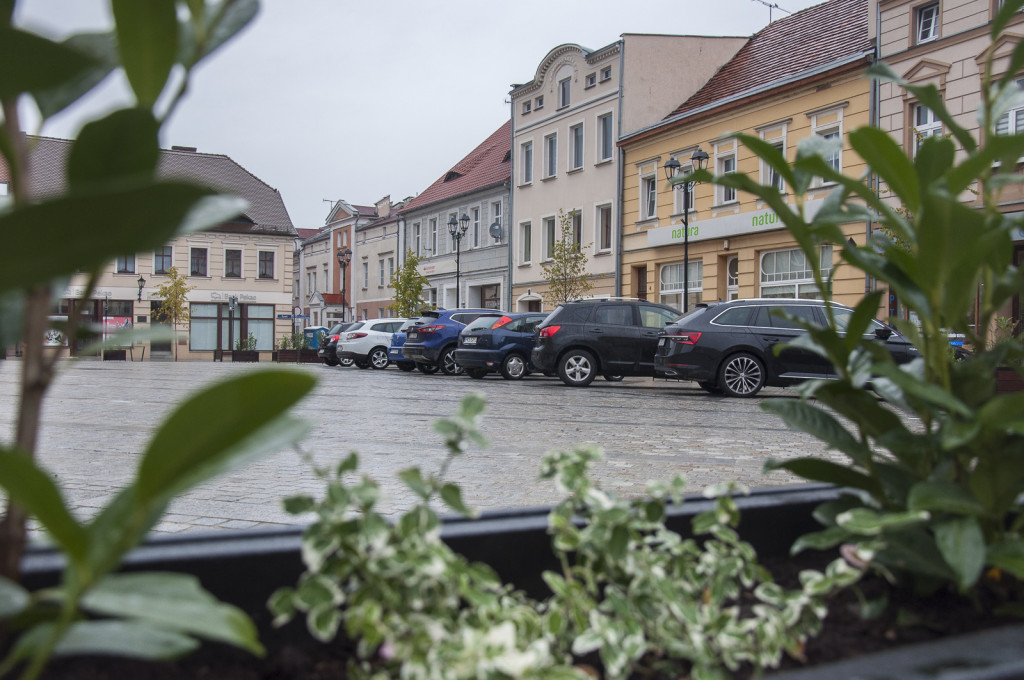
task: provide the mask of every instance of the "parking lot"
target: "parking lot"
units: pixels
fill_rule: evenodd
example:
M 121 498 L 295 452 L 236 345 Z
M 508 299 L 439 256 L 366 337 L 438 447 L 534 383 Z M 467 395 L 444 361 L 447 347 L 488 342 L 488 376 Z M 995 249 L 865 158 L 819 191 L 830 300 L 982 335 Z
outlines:
M 386 370 L 329 367 L 313 364 L 152 363 L 65 361 L 46 402 L 39 457 L 61 485 L 76 514 L 88 518 L 130 480 L 151 431 L 178 400 L 205 383 L 247 371 L 276 368 L 309 372 L 320 379 L 314 392 L 295 409 L 312 426 L 301 451 L 284 450 L 177 498 L 158 530 L 171 533 L 297 523 L 281 509 L 281 499 L 298 492 L 320 494 L 322 486 L 313 473 L 309 458 L 326 467 L 354 450 L 360 454 L 361 471 L 379 481 L 388 496 L 381 507 L 393 514 L 412 502 L 394 476 L 397 471 L 415 465 L 434 472 L 444 457 L 442 442 L 430 427 L 433 420 L 453 413 L 461 396 L 480 390 L 488 400 L 483 429 L 491 443 L 486 449 L 472 449 L 449 468 L 449 479 L 461 484 L 467 502 L 481 511 L 553 504 L 561 497 L 552 483 L 537 480 L 542 455 L 583 442 L 602 446 L 607 456 L 595 472 L 603 488 L 627 496 L 642 495 L 645 481 L 682 473 L 695 493 L 707 485 L 733 480 L 754 488 L 799 483 L 785 473 L 762 474 L 765 459 L 824 453 L 822 444 L 806 435 L 789 431 L 776 417 L 762 412 L 757 405 L 767 399 L 794 398 L 795 391 L 768 388 L 752 400 L 728 399 L 707 394 L 693 384 L 632 377 L 616 384 L 597 379 L 589 388 L 566 388 L 558 379 L 532 376 L 518 382 L 492 376 L 482 380 Z M 12 441 L 20 360 L 0 361 L 0 442 Z

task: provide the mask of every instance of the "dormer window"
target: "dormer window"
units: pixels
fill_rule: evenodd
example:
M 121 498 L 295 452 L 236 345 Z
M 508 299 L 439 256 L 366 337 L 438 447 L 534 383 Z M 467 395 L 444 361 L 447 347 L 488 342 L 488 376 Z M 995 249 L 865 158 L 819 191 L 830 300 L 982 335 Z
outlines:
M 601 83 L 611 79 L 612 69 L 609 65 L 601 70 L 600 75 Z
M 590 73 L 585 78 L 585 88 L 590 88 L 596 86 L 597 78 L 596 73 Z
M 566 78 L 558 82 L 558 88 L 559 100 L 558 104 L 559 108 L 564 108 L 570 106 L 570 92 L 571 78 Z
M 543 108 L 544 103 L 544 99 L 543 95 L 536 97 L 534 103 L 534 108 L 538 110 Z
M 531 113 L 531 101 L 527 100 L 522 103 L 522 114 L 525 115 Z

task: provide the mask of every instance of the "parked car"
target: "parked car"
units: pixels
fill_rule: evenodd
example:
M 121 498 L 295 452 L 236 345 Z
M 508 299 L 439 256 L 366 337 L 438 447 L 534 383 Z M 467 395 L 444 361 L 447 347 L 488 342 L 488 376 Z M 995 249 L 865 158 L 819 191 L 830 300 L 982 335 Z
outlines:
M 547 317 L 546 313 L 483 314 L 467 325 L 459 334 L 458 347 L 455 353 L 455 359 L 471 378 L 481 378 L 491 371 L 499 371 L 506 380 L 519 380 L 531 371 L 530 356 L 536 341 L 536 327 Z
M 420 318 L 407 320 L 391 337 L 388 352 L 388 357 L 391 363 L 397 366 L 400 370 L 408 372 L 416 369 L 416 363 L 410 360 L 405 359 L 402 354 L 402 349 L 406 340 L 406 331 L 411 327 L 420 323 Z
M 612 298 L 584 300 L 560 303 L 538 327 L 537 343 L 531 354 L 531 361 L 538 370 L 557 376 L 568 386 L 580 387 L 587 386 L 599 375 L 613 381 L 625 376 L 651 376 L 655 374 L 654 359 L 660 332 L 668 324 L 680 317 L 679 311 L 672 307 L 647 301 Z
M 371 367 L 375 369 L 385 369 L 389 364 L 388 350 L 392 334 L 408 320 L 403 318 L 383 318 L 362 321 L 357 323 L 343 333 L 337 344 L 337 355 L 340 360 L 349 359 L 353 361 L 356 367 L 363 369 Z
M 468 324 L 484 313 L 493 313 L 497 310 L 477 308 L 475 309 L 433 310 L 425 312 L 419 319 L 420 323 L 407 331 L 407 338 L 402 350 L 403 357 L 416 363 L 418 369 L 425 373 L 434 373 L 439 369 L 447 375 L 456 375 L 461 373 L 462 369 L 457 363 L 454 356 L 457 346 L 459 333 Z
M 695 381 L 706 391 L 737 397 L 753 397 L 765 386 L 788 386 L 810 379 L 835 377 L 835 369 L 828 359 L 811 351 L 797 347 L 788 347 L 777 354 L 775 348 L 806 334 L 796 323 L 778 314 L 782 313 L 821 326 L 826 324 L 825 302 L 818 300 L 781 299 L 749 299 L 697 305 L 694 310 L 665 329 L 660 340 L 655 360 L 656 370 L 666 376 Z M 906 363 L 918 355 L 917 349 L 902 335 L 878 320 L 872 320 L 865 335 L 885 344 L 897 363 Z M 833 304 L 833 313 L 838 330 L 844 331 L 854 310 L 843 305 Z
M 318 356 L 327 366 L 351 366 L 353 362 L 348 359 L 341 361 L 336 355 L 337 343 L 341 333 L 353 326 L 356 322 L 337 323 L 327 331 L 318 350 Z

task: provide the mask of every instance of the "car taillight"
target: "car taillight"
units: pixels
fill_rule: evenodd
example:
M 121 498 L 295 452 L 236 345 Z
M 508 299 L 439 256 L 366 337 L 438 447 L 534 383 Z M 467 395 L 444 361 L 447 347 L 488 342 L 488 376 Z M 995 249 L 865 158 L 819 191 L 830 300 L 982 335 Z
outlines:
M 367 333 L 361 332 L 348 333 L 347 338 L 349 340 L 357 339 L 367 337 Z
M 329 338 L 328 342 L 337 341 L 340 339 L 340 335 L 331 335 Z
M 550 338 L 560 330 L 560 325 L 553 325 L 540 329 L 539 334 L 539 338 Z
M 431 325 L 427 326 L 420 326 L 415 330 L 419 333 L 428 333 L 426 334 L 436 333 L 442 331 L 445 327 L 442 325 Z
M 701 332 L 675 332 L 677 333 L 667 334 L 666 337 L 678 343 L 683 344 L 696 345 L 702 334 Z
M 501 327 L 508 323 L 512 320 L 511 318 L 506 316 L 501 316 L 491 327 L 491 329 L 496 329 Z

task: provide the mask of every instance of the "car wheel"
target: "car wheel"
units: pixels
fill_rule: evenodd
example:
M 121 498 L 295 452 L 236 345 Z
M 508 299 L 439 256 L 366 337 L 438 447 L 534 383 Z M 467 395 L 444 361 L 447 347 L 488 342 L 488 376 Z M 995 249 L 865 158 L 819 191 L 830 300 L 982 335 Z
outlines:
M 481 379 L 485 377 L 488 373 L 487 369 L 481 368 L 472 368 L 468 369 L 465 369 L 466 374 L 471 378 L 476 379 Z
M 324 359 L 323 361 L 324 365 L 328 366 L 329 367 L 334 367 L 339 365 L 339 362 L 336 360 L 332 360 Z
M 406 372 L 410 372 L 416 369 L 416 364 L 412 362 L 398 362 L 397 366 L 401 371 Z
M 355 360 L 350 357 L 339 359 L 339 364 L 344 367 L 349 367 L 353 365 Z
M 439 361 L 441 369 L 444 374 L 449 376 L 460 375 L 465 371 L 456 361 L 454 356 L 455 352 L 455 347 L 450 347 L 442 351 Z
M 699 381 L 698 386 L 705 391 L 711 394 L 721 394 L 722 390 L 718 386 L 716 382 L 712 381 Z
M 438 371 L 438 367 L 436 364 L 422 363 L 416 363 L 416 368 L 422 373 L 428 375 L 432 375 Z
M 730 357 L 725 361 L 720 370 L 718 384 L 724 393 L 729 396 L 745 398 L 755 396 L 765 384 L 765 370 L 761 361 L 751 354 L 741 353 Z
M 526 362 L 522 356 L 516 353 L 509 353 L 504 359 L 500 367 L 501 375 L 507 380 L 518 380 L 527 374 Z
M 597 374 L 597 369 L 594 358 L 589 352 L 579 349 L 574 349 L 567 352 L 561 357 L 558 367 L 558 375 L 565 385 L 576 387 L 584 387 L 589 385 L 595 378 Z
M 371 364 L 369 360 L 365 359 L 355 359 L 354 362 L 355 366 L 360 369 L 366 369 L 370 368 Z
M 388 354 L 386 349 L 379 347 L 372 350 L 369 355 L 369 360 L 372 368 L 379 370 L 385 369 L 389 364 Z
M 604 379 L 609 382 L 621 382 L 625 377 L 621 375 L 603 375 Z

